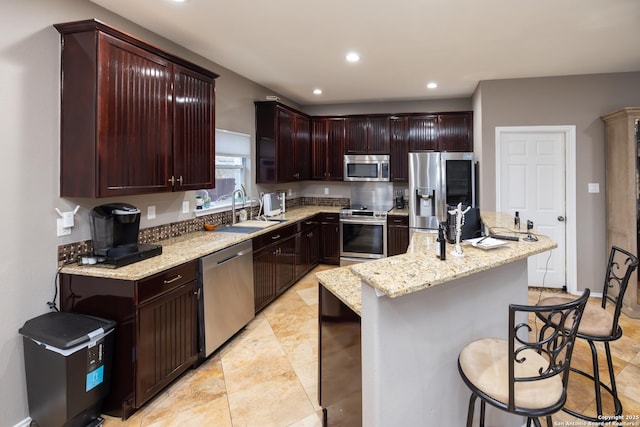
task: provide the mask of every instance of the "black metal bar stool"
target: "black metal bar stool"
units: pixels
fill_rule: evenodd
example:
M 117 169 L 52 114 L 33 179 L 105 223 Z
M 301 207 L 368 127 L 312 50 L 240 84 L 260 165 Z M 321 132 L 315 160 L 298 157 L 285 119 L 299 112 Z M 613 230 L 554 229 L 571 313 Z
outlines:
M 596 423 L 601 422 L 603 418 L 602 399 L 601 388 L 612 396 L 615 407 L 615 412 L 611 417 L 616 417 L 622 415 L 622 405 L 617 392 L 609 342 L 619 339 L 623 333 L 618 323 L 624 296 L 631 274 L 638 266 L 638 258 L 632 254 L 614 245 L 611 250 L 607 267 L 602 295 L 602 302 L 600 306 L 588 305 L 585 309 L 577 334 L 577 338 L 586 340 L 591 350 L 593 369 L 593 375 L 573 367 L 570 369 L 594 382 L 597 413 L 595 417 L 579 413 L 569 408 L 563 408 L 563 411 L 578 418 Z M 610 382 L 610 386 L 601 383 L 598 365 L 598 353 L 594 342 L 602 342 L 604 345 Z M 537 306 L 549 306 L 559 304 L 570 300 L 570 298 L 562 297 L 549 297 L 540 301 Z
M 544 307 L 509 304 L 509 340 L 487 338 L 474 341 L 467 345 L 461 352 L 458 359 L 458 369 L 463 380 L 472 392 L 468 410 L 467 427 L 472 427 L 475 401 L 480 396 L 480 426 L 484 427 L 486 403 L 508 412 L 527 417 L 527 425 L 541 426 L 538 417 L 545 417 L 548 427 L 552 426 L 551 415 L 561 409 L 565 403 L 570 361 L 579 324 L 590 292 L 587 288 L 580 298 L 566 303 Z M 529 312 L 544 320 L 544 336 L 537 339 L 538 334 L 528 323 Z

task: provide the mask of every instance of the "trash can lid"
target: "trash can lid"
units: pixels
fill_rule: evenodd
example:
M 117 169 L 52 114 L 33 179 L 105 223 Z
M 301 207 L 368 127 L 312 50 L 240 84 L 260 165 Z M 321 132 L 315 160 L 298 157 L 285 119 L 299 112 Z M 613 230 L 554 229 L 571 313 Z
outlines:
M 102 329 L 104 333 L 108 332 L 115 327 L 117 322 L 100 318 L 77 313 L 63 312 L 50 312 L 26 321 L 23 327 L 19 329 L 19 333 L 24 336 L 32 339 L 60 349 L 66 349 L 74 347 L 91 340 L 94 335 Z

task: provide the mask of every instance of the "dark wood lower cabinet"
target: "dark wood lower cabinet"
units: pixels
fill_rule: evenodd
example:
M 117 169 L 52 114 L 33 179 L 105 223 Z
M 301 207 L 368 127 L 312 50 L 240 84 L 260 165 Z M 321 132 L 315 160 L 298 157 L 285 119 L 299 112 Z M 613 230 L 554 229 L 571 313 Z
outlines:
M 320 218 L 321 222 L 320 226 L 321 242 L 320 248 L 321 252 L 321 262 L 327 264 L 336 265 L 340 265 L 340 242 L 339 219 L 339 214 L 322 213 Z
M 143 403 L 160 391 L 181 373 L 195 362 L 197 345 L 197 324 L 192 320 L 197 318 L 196 306 L 194 302 L 194 296 L 197 291 L 196 282 L 192 281 L 160 297 L 153 299 L 139 307 L 138 312 L 139 333 L 137 351 L 137 363 L 136 400 Z
M 259 312 L 298 280 L 308 273 L 321 262 L 327 262 L 321 257 L 322 239 L 322 233 L 321 220 L 323 213 L 253 238 L 254 299 L 255 313 Z M 337 250 L 337 263 L 339 263 L 339 246 Z M 336 230 L 332 230 L 331 234 L 336 234 Z M 337 220 L 338 214 L 333 215 Z
M 131 281 L 64 274 L 60 274 L 60 302 L 62 311 L 83 313 L 117 321 L 115 332 L 113 363 L 113 372 L 110 391 L 103 402 L 103 413 L 125 419 L 197 361 L 197 261 L 192 261 L 139 281 Z
M 388 241 L 387 255 L 390 256 L 397 255 L 406 253 L 409 243 L 409 220 L 407 215 L 390 215 L 387 217 Z

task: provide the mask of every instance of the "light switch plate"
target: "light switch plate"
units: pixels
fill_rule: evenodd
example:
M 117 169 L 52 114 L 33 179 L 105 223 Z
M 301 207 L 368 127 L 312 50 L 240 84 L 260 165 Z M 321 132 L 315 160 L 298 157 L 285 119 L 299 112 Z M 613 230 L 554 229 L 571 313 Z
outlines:
M 147 220 L 152 220 L 156 218 L 156 206 L 154 205 L 152 205 L 147 207 Z
M 182 213 L 189 213 L 189 201 L 187 200 L 188 201 L 183 201 L 182 208 Z
M 599 183 L 588 183 L 588 192 L 591 193 L 598 193 L 600 192 Z

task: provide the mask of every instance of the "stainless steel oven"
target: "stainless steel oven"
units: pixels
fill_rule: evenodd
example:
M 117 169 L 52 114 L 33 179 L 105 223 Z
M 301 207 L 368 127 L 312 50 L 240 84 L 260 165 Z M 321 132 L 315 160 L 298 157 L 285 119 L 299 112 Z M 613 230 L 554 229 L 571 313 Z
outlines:
M 387 256 L 387 211 L 378 211 L 363 209 L 343 209 L 340 213 L 340 265 L 342 266 L 374 259 L 382 258 Z

